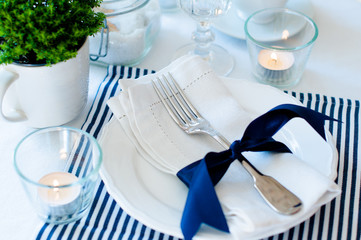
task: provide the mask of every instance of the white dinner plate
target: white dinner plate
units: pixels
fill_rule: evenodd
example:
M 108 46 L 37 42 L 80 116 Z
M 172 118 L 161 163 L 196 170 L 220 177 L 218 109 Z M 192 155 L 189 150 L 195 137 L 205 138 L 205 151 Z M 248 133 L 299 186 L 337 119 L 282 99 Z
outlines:
M 143 159 L 125 133 L 115 117 L 104 126 L 99 142 L 104 153 L 103 164 L 100 173 L 108 192 L 127 213 L 147 226 L 167 234 L 182 238 L 180 227 L 180 221 L 188 189 L 176 176 L 162 172 Z M 279 138 L 283 139 L 294 154 L 312 166 L 331 179 L 336 178 L 337 158 L 337 152 L 331 136 L 327 131 L 327 143 L 304 121 L 295 121 L 287 127 L 283 127 L 277 134 Z M 242 105 L 249 113 L 261 114 L 277 105 L 285 103 L 300 104 L 297 100 L 275 88 L 257 83 L 231 78 L 222 78 L 222 80 L 238 101 L 248 105 Z M 228 239 L 233 236 L 226 234 L 209 227 L 203 226 L 194 239 Z M 313 215 L 318 209 L 314 208 L 308 212 L 297 222 L 290 222 L 293 227 Z M 264 237 L 285 231 L 289 228 L 278 227 L 278 232 L 269 231 L 264 235 L 256 237 Z
M 245 39 L 244 24 L 246 21 L 237 16 L 236 9 L 233 7 L 231 7 L 226 15 L 219 17 L 214 19 L 212 24 L 214 28 L 230 36 L 241 39 Z M 314 11 L 311 2 L 308 0 L 288 0 L 285 7 L 294 10 L 301 12 L 308 16 L 312 18 L 314 14 Z M 299 29 L 297 26 L 293 29 Z

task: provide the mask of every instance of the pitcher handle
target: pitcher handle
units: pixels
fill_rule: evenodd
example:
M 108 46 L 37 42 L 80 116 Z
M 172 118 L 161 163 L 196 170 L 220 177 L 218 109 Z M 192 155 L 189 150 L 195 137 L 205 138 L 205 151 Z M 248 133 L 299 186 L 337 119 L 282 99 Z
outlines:
M 15 107 L 14 106 L 14 111 L 10 114 L 6 115 L 3 110 L 3 104 L 5 96 L 6 93 L 9 88 L 15 81 L 18 77 L 18 74 L 7 70 L 5 69 L 0 69 L 0 120 L 14 122 L 22 121 L 27 120 L 27 118 L 24 112 L 20 109 L 15 109 Z

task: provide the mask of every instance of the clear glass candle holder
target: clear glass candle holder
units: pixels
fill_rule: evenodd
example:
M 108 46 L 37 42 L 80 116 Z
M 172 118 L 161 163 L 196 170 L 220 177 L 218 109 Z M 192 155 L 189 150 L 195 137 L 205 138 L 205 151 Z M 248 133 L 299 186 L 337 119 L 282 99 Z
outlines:
M 246 20 L 244 28 L 245 28 L 246 41 L 251 63 L 252 73 L 257 81 L 280 88 L 286 88 L 295 85 L 300 81 L 313 46 L 318 35 L 318 29 L 314 21 L 307 16 L 299 12 L 284 8 L 267 8 L 254 13 Z
M 161 25 L 160 20 L 161 12 L 158 0 L 104 0 L 99 8 L 96 8 L 95 11 L 102 11 L 106 16 L 105 25 L 97 34 L 89 37 L 90 43 L 90 58 L 95 64 L 104 65 L 120 65 L 133 66 L 139 64 L 149 52 L 160 30 Z
M 22 139 L 16 147 L 14 155 L 14 167 L 21 180 L 25 190 L 39 217 L 46 222 L 53 224 L 63 224 L 72 222 L 81 218 L 88 210 L 93 199 L 94 193 L 95 185 L 99 177 L 99 169 L 102 162 L 102 152 L 100 147 L 95 138 L 83 131 L 78 129 L 67 127 L 51 127 L 34 131 Z

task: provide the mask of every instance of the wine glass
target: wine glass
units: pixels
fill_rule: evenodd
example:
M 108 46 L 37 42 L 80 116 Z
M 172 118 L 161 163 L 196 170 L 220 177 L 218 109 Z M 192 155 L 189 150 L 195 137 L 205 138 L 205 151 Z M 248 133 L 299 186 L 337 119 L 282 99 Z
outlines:
M 227 76 L 233 69 L 234 65 L 233 57 L 222 47 L 213 43 L 215 38 L 213 33 L 210 28 L 210 20 L 215 17 L 225 14 L 228 10 L 230 6 L 230 0 L 178 0 L 180 8 L 184 10 L 188 14 L 198 22 L 196 31 L 193 32 L 192 37 L 194 42 L 186 45 L 177 50 L 175 58 L 188 54 L 193 54 L 201 56 L 204 60 L 208 62 L 215 72 L 219 75 Z

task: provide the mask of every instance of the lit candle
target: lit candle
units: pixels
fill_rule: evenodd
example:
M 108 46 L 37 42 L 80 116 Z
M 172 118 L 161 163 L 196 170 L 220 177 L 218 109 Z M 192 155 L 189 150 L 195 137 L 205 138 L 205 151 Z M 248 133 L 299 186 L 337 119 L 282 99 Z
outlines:
M 258 61 L 261 66 L 267 69 L 272 70 L 286 70 L 290 68 L 291 68 L 294 63 L 294 57 L 292 53 L 290 52 L 280 52 L 268 50 L 261 50 L 258 56 Z
M 77 181 L 78 179 L 75 175 L 65 172 L 54 172 L 46 175 L 42 177 L 39 181 L 40 184 L 45 185 L 50 187 L 38 187 L 38 195 L 41 200 L 42 204 L 42 208 L 46 211 L 48 215 L 56 216 L 60 216 L 69 215 L 75 213 L 79 209 L 80 205 L 79 201 L 80 201 L 81 186 L 77 185 L 66 187 L 61 187 L 64 186 L 69 185 Z
M 291 52 L 286 52 L 267 50 L 260 50 L 258 57 L 258 62 L 261 67 L 259 71 L 260 76 L 265 80 L 279 83 L 284 82 L 288 80 L 291 73 L 292 66 L 293 66 L 295 61 L 294 56 Z

